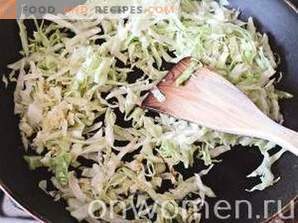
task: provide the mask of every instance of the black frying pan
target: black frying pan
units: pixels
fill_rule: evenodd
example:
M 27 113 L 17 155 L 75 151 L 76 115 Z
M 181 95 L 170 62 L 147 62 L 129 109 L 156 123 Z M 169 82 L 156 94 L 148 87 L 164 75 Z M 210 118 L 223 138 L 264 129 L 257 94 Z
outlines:
M 248 193 L 244 189 L 251 186 L 251 182 L 245 178 L 262 161 L 257 149 L 245 149 L 237 148 L 221 156 L 224 162 L 216 166 L 205 179 L 206 184 L 213 188 L 219 198 L 209 200 L 211 213 L 214 204 L 220 199 L 224 199 L 233 204 L 235 200 L 247 200 L 253 203 L 253 218 L 248 220 L 246 208 L 240 210 L 240 219 L 235 219 L 235 210 L 222 212 L 222 216 L 231 216 L 226 219 L 218 220 L 211 216 L 206 222 L 233 222 L 260 222 L 264 220 L 264 201 L 273 200 L 272 205 L 269 205 L 269 216 L 273 215 L 278 209 L 278 201 L 285 205 L 295 198 L 298 193 L 298 159 L 294 155 L 287 153 L 282 158 L 273 168 L 274 173 L 282 178 L 276 185 L 262 192 Z M 34 215 L 38 219 L 45 222 L 64 223 L 76 222 L 64 208 L 63 202 L 55 202 L 37 187 L 38 182 L 45 177 L 49 177 L 48 171 L 40 170 L 33 172 L 29 171 L 27 166 L 22 157 L 24 154 L 18 130 L 18 119 L 13 113 L 13 93 L 14 87 L 10 86 L 8 90 L 4 90 L 3 84 L 0 82 L 0 140 L 1 144 L 0 151 L 0 184 L 7 193 Z M 282 103 L 282 108 L 286 121 L 284 125 L 298 131 L 298 13 L 283 0 L 230 0 L 232 6 L 241 9 L 242 13 L 241 18 L 246 19 L 250 16 L 256 18 L 259 29 L 264 32 L 268 32 L 275 51 L 281 56 L 280 69 L 285 75 L 278 87 L 295 95 L 295 97 Z M 7 74 L 9 70 L 5 68 L 7 64 L 13 62 L 20 57 L 18 53 L 21 47 L 16 22 L 12 20 L 0 20 L 0 74 Z M 298 0 L 290 0 L 297 7 Z M 184 170 L 186 176 L 190 171 Z M 194 168 L 200 165 L 199 161 Z

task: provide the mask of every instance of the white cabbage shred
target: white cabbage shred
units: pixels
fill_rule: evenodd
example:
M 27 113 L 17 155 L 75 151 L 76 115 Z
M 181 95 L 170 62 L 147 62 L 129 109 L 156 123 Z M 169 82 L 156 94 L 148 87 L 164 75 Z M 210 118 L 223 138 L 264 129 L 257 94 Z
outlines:
M 204 185 L 200 178 L 209 171 L 204 171 L 186 179 L 175 169 L 175 165 L 181 163 L 187 168 L 191 167 L 196 159 L 202 159 L 207 166 L 215 165 L 217 156 L 229 150 L 236 145 L 257 146 L 264 156 L 264 162 L 248 177 L 259 176 L 262 182 L 250 190 L 262 190 L 277 181 L 270 171 L 272 164 L 282 155 L 283 151 L 269 157 L 268 151 L 275 146 L 266 141 L 222 133 L 164 115 L 153 118 L 149 113 L 138 106 L 144 98 L 143 93 L 150 89 L 163 78 L 167 71 L 162 67 L 163 61 L 174 63 L 187 56 L 191 56 L 196 60 L 213 68 L 238 87 L 268 116 L 278 122 L 282 122 L 278 99 L 290 96 L 274 88 L 274 76 L 277 63 L 269 45 L 267 36 L 257 32 L 251 18 L 246 23 L 238 19 L 238 12 L 224 7 L 228 2 L 223 0 L 220 4 L 212 0 L 197 1 L 181 0 L 180 12 L 165 18 L 152 17 L 137 19 L 113 19 L 71 20 L 66 15 L 62 17 L 50 15 L 45 17 L 52 22 L 48 25 L 38 24 L 32 38 L 27 37 L 26 26 L 20 21 L 20 34 L 23 46 L 23 59 L 9 66 L 12 70 L 11 80 L 18 77 L 15 93 L 15 113 L 21 117 L 20 128 L 25 147 L 36 155 L 25 156 L 31 168 L 47 167 L 53 174 L 52 183 L 57 189 L 51 192 L 57 199 L 62 198 L 67 201 L 69 212 L 80 221 L 99 222 L 88 215 L 88 205 L 97 199 L 108 203 L 112 200 L 124 201 L 127 206 L 115 208 L 114 220 L 109 219 L 110 213 L 104 216 L 102 220 L 120 223 L 119 216 L 129 207 L 130 201 L 142 202 L 151 199 L 160 205 L 166 201 L 171 201 L 173 206 L 179 206 L 181 201 L 191 194 L 197 194 L 201 200 L 215 195 L 210 188 Z M 134 218 L 140 221 L 151 222 L 169 222 L 160 212 L 160 206 L 157 207 L 155 220 L 149 218 L 145 211 Z M 179 208 L 178 223 L 193 218 L 191 210 Z M 163 181 L 170 181 L 173 188 L 163 193 L 158 192 Z M 40 186 L 45 190 L 48 185 L 43 181 Z M 162 96 L 157 91 L 157 97 L 163 101 Z M 167 208 L 170 215 L 173 208 Z M 136 70 L 139 76 L 134 77 Z

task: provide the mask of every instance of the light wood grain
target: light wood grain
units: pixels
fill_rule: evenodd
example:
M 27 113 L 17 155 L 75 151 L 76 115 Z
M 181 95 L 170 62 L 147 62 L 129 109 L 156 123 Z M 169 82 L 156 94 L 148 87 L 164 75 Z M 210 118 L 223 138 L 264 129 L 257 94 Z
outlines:
M 163 102 L 158 101 L 151 93 L 144 101 L 142 106 L 169 114 L 175 117 L 197 123 L 197 124 L 223 132 L 240 135 L 260 138 L 275 142 L 277 144 L 287 149 L 298 156 L 298 133 L 284 127 L 275 122 L 262 113 L 249 98 L 236 87 L 218 74 L 206 68 L 201 68 L 182 86 L 176 86 L 176 80 L 182 72 L 186 69 L 190 62 L 190 58 L 185 58 L 172 69 L 162 82 L 160 82 L 157 87 L 166 98 Z

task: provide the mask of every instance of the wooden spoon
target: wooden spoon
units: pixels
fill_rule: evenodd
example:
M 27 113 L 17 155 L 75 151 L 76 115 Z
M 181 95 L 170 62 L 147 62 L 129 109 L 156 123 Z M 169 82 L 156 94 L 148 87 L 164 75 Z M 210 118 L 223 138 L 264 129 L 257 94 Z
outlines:
M 148 96 L 143 102 L 142 106 L 154 110 L 171 115 L 177 118 L 187 120 L 209 128 L 223 132 L 239 135 L 254 137 L 269 140 L 283 147 L 298 156 L 298 133 L 286 128 L 275 122 L 262 113 L 248 97 L 232 84 L 218 74 L 206 68 L 202 68 L 196 71 L 188 81 L 183 86 L 176 86 L 176 80 L 190 64 L 192 58 L 184 58 L 175 66 L 157 86 L 160 92 L 165 96 L 165 100 L 161 101 L 156 98 L 151 91 Z

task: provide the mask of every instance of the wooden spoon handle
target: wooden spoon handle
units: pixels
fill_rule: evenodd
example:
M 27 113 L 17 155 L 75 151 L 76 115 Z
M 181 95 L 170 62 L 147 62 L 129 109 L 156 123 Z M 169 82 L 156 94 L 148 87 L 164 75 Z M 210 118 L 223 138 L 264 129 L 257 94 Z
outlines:
M 274 123 L 270 129 L 270 130 L 267 131 L 268 137 L 265 137 L 269 140 L 275 143 L 288 150 L 297 156 L 298 156 L 298 133 L 292 130 L 278 124 L 272 121 Z

